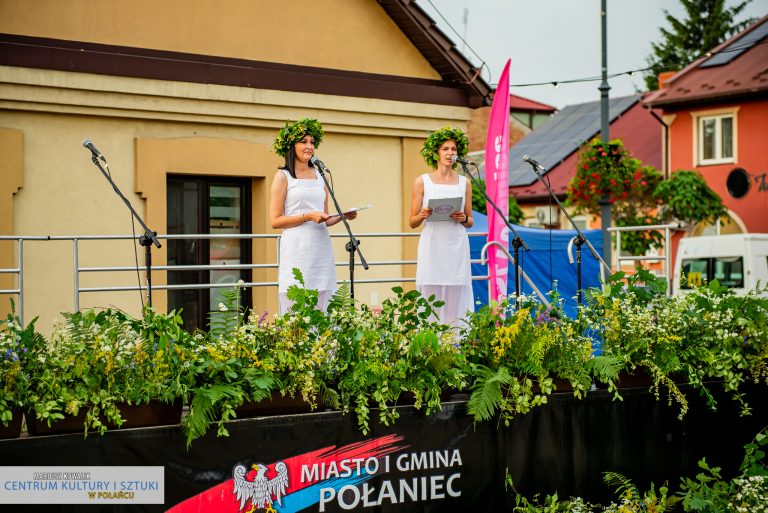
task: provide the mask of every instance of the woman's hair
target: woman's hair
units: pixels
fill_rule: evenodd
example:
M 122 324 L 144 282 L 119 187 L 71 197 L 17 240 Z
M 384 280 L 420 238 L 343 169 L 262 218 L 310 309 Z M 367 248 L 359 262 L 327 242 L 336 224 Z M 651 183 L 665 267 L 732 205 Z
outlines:
M 426 162 L 431 168 L 436 169 L 438 161 L 438 150 L 443 143 L 448 140 L 452 140 L 456 142 L 458 157 L 464 157 L 468 151 L 468 140 L 465 134 L 458 128 L 448 126 L 432 132 L 425 142 L 420 153 Z

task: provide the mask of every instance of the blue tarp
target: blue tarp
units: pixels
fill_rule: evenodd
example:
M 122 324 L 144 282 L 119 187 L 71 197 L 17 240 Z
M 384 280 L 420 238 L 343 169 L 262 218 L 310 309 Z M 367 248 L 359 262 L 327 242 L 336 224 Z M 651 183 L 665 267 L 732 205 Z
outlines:
M 572 250 L 574 263 L 570 265 L 567 252 L 568 243 L 578 233 L 574 230 L 548 230 L 514 225 L 515 229 L 528 246 L 529 252 L 520 247 L 520 266 L 544 295 L 556 288 L 560 295 L 565 301 L 564 306 L 565 314 L 575 317 L 577 285 L 575 245 Z M 599 286 L 599 263 L 592 255 L 585 244 L 582 248 L 582 289 Z M 484 304 L 488 302 L 488 280 L 473 280 L 473 290 L 476 300 Z M 481 250 L 487 241 L 486 237 L 473 236 L 469 238 L 471 259 L 479 259 Z M 602 238 L 600 230 L 583 230 L 584 234 L 599 254 L 603 254 Z M 474 225 L 469 232 L 487 232 L 487 216 L 474 211 Z M 487 276 L 487 267 L 479 263 L 472 263 L 472 276 Z M 508 293 L 514 293 L 514 267 L 510 262 L 508 278 Z M 530 286 L 523 280 L 522 292 L 529 295 L 533 292 Z M 512 247 L 508 250 L 512 255 Z

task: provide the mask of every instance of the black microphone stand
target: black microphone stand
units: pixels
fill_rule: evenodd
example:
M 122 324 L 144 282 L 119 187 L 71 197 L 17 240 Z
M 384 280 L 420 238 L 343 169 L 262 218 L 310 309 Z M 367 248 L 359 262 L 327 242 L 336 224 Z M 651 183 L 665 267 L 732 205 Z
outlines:
M 554 199 L 559 208 L 565 215 L 573 228 L 578 233 L 573 239 L 576 250 L 577 276 L 577 304 L 581 306 L 582 300 L 581 273 L 581 248 L 585 243 L 595 259 L 601 263 L 607 269 L 609 274 L 613 274 L 611 268 L 597 252 L 576 224 L 543 177 L 541 171 L 547 170 L 534 161 L 523 159 L 532 166 L 537 177 L 549 192 L 550 197 Z
M 144 233 L 139 239 L 139 244 L 145 248 L 146 273 L 147 281 L 147 306 L 151 307 L 152 303 L 151 274 L 151 247 L 153 243 L 157 248 L 161 248 L 161 244 L 157 238 L 157 233 L 150 230 L 112 179 L 110 174 L 103 168 L 99 161 L 99 155 L 92 151 L 92 160 L 110 184 L 117 195 L 121 198 L 128 208 L 133 216 L 144 229 Z M 106 160 L 101 156 L 107 167 Z
M 519 248 L 522 247 L 529 252 L 529 248 L 509 221 L 507 217 L 503 215 L 500 209 L 487 194 L 484 187 L 481 186 L 478 179 L 474 177 L 468 169 L 466 163 L 460 162 L 464 172 L 482 193 L 486 200 L 495 210 L 504 221 L 509 230 L 514 236 L 511 242 L 513 249 L 513 255 L 515 275 L 515 283 L 516 301 L 519 301 L 520 295 L 520 283 L 519 274 L 520 270 L 519 257 Z M 477 168 L 476 164 L 472 164 Z
M 360 241 L 355 238 L 335 196 L 334 192 L 327 179 L 325 172 L 330 170 L 325 167 L 321 162 L 315 161 L 315 165 L 324 182 L 327 189 L 334 204 L 336 211 L 344 225 L 349 237 L 349 241 L 345 244 L 345 248 L 349 255 L 350 296 L 354 301 L 354 282 L 355 252 L 357 252 L 361 260 L 361 264 L 366 271 L 369 267 L 359 247 Z

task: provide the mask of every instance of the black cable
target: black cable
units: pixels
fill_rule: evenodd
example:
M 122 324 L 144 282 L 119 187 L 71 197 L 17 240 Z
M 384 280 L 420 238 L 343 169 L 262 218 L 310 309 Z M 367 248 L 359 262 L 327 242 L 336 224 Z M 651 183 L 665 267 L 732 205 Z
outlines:
M 695 62 L 700 59 L 706 58 L 707 59 L 719 54 L 729 53 L 734 52 L 764 44 L 768 44 L 768 39 L 755 43 L 746 43 L 739 45 L 732 45 L 725 49 L 715 52 L 707 52 L 682 64 L 683 68 Z M 557 80 L 552 80 L 541 82 L 517 84 L 510 84 L 509 87 L 523 87 L 547 85 L 557 86 L 561 84 L 582 83 L 602 80 L 602 75 L 598 76 L 592 76 L 575 79 Z M 633 76 L 634 74 L 652 70 L 654 66 L 652 66 L 610 74 L 605 77 L 609 79 L 625 75 Z M 489 84 L 494 88 L 499 84 Z
M 143 294 L 139 269 L 138 257 L 137 253 L 136 244 L 136 240 L 135 221 L 133 216 L 131 216 L 132 228 L 132 232 L 133 236 L 132 240 L 134 252 L 136 268 L 137 280 L 139 288 L 140 299 L 143 313 L 145 306 L 143 299 Z

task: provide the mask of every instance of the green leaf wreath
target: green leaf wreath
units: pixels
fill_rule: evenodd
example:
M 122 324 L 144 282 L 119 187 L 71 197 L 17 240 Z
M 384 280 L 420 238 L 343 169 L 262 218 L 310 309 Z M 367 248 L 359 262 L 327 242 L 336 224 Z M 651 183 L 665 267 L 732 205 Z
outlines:
M 438 160 L 438 149 L 446 140 L 452 140 L 456 142 L 458 156 L 463 157 L 467 154 L 469 141 L 465 134 L 458 128 L 447 126 L 431 133 L 425 142 L 420 153 L 426 162 L 431 168 L 436 169 Z
M 303 118 L 295 122 L 286 121 L 285 125 L 279 131 L 272 145 L 272 149 L 278 155 L 284 157 L 288 153 L 295 143 L 299 141 L 306 135 L 311 135 L 314 139 L 315 148 L 319 146 L 324 135 L 324 131 L 322 126 L 315 118 Z

